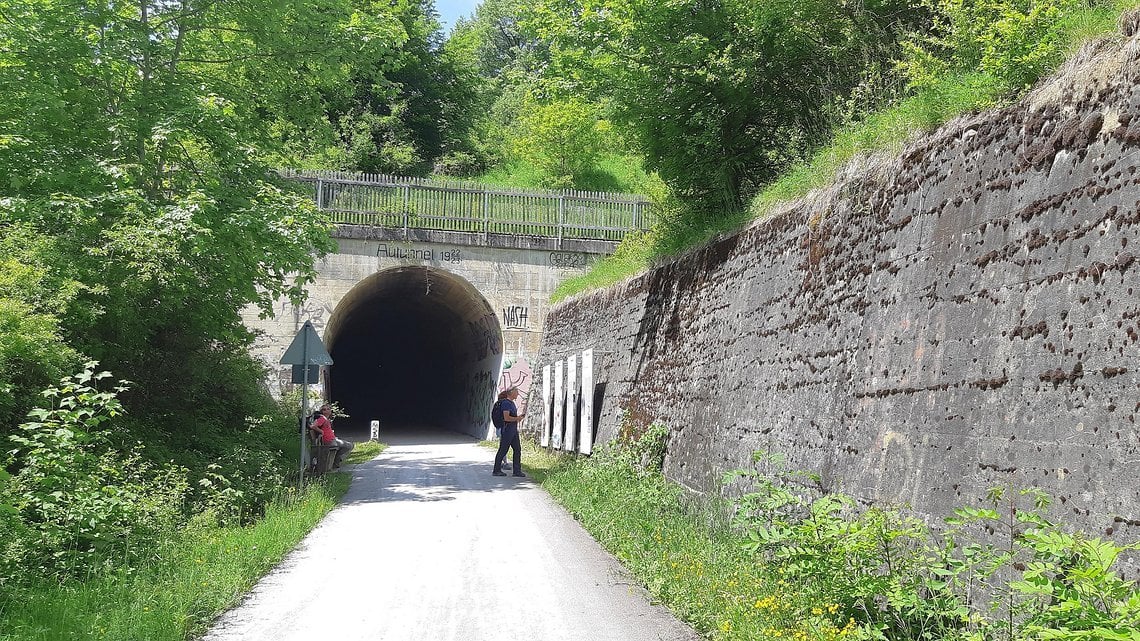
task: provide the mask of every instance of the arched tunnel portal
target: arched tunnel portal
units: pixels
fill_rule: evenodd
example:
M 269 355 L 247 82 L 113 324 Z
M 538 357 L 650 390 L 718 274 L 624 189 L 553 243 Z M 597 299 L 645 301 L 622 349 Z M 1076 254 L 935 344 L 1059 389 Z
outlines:
M 432 267 L 404 266 L 381 271 L 359 282 L 338 304 L 325 331 L 325 343 L 334 362 L 328 373 L 328 396 L 350 415 L 349 426 L 360 429 L 376 418 L 384 429 L 449 430 L 484 438 L 502 357 L 502 334 L 494 309 L 472 284 L 455 274 Z

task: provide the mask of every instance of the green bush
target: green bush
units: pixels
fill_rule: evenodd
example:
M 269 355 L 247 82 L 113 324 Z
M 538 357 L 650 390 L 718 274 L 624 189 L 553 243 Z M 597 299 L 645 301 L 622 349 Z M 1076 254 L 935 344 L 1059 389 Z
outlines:
M 1140 626 L 1140 591 L 1112 569 L 1121 553 L 1140 544 L 1124 546 L 1068 532 L 1045 516 L 1050 499 L 1039 490 L 990 490 L 988 498 L 992 508 L 958 508 L 944 533 L 931 533 L 920 521 L 895 509 L 876 507 L 857 510 L 855 501 L 846 495 L 823 491 L 815 475 L 784 470 L 782 455 L 755 454 L 756 468 L 731 472 L 725 481 L 747 479 L 749 490 L 736 499 L 733 526 L 747 538 L 742 544 L 760 563 L 797 582 L 809 602 L 832 604 L 838 615 L 855 619 L 876 638 L 897 640 L 956 639 L 1027 641 L 1033 639 L 1062 639 L 1135 640 Z M 1025 496 L 1032 499 L 1030 507 L 1021 505 Z
M 441 156 L 435 163 L 433 173 L 444 176 L 467 177 L 474 176 L 484 170 L 486 165 L 485 161 L 470 153 L 455 151 Z
M 946 533 L 941 563 L 947 584 L 970 600 L 982 603 L 993 617 L 977 627 L 993 638 L 1135 641 L 1140 630 L 1140 594 L 1134 581 L 1126 581 L 1112 569 L 1123 551 L 1140 547 L 1137 543 L 1123 546 L 1079 533 L 1072 533 L 1046 516 L 1052 499 L 1038 489 L 1019 490 L 996 488 L 989 491 L 987 508 L 958 508 L 948 522 L 952 528 Z
M 10 518 L 3 528 L 16 536 L 4 539 L 3 576 L 8 579 L 23 573 L 44 577 L 82 576 L 106 567 L 130 568 L 155 549 L 157 542 L 181 522 L 183 496 L 187 488 L 185 471 L 175 466 L 157 467 L 144 462 L 137 453 L 121 453 L 110 447 L 107 432 L 122 408 L 115 394 L 125 389 L 121 386 L 112 391 L 99 391 L 96 384 L 110 375 L 105 372 L 95 373 L 93 361 L 78 375 L 62 379 L 60 385 L 43 392 L 50 405 L 32 411 L 29 418 L 10 439 L 15 446 L 5 467 L 13 471 L 0 490 L 0 504 Z
M 47 406 L 35 410 L 10 438 L 14 446 L 0 475 L 0 536 L 0 577 L 80 578 L 110 570 L 129 570 L 158 553 L 162 543 L 194 517 L 199 526 L 241 526 L 261 518 L 267 505 L 280 496 L 282 484 L 293 471 L 291 455 L 296 455 L 294 421 L 276 410 L 260 418 L 231 419 L 215 415 L 213 423 L 177 441 L 144 443 L 132 439 L 118 396 L 127 389 L 125 384 L 106 391 L 98 388 L 111 375 L 96 371 L 93 361 L 81 372 L 42 392 Z M 175 454 L 177 463 L 166 457 Z
M 930 32 L 914 35 L 904 45 L 904 54 L 901 65 L 913 87 L 933 86 L 948 75 L 979 71 L 997 78 L 1009 92 L 1026 88 L 1057 66 L 1068 52 L 1071 42 L 1066 30 L 1067 18 L 1091 6 L 1107 4 L 1103 1 L 1071 0 L 923 0 L 936 19 Z
M 950 591 L 927 571 L 936 561 L 937 551 L 930 546 L 930 533 L 921 521 L 895 510 L 876 507 L 860 511 L 851 496 L 823 491 L 818 475 L 786 469 L 783 455 L 756 452 L 753 469 L 732 471 L 724 477 L 727 485 L 743 479 L 748 490 L 734 500 L 733 528 L 745 537 L 742 547 L 780 575 L 793 578 L 800 589 L 800 601 L 827 605 L 828 614 L 841 620 L 854 619 L 872 633 L 873 638 L 896 639 L 953 639 L 969 625 L 969 610 L 964 599 Z

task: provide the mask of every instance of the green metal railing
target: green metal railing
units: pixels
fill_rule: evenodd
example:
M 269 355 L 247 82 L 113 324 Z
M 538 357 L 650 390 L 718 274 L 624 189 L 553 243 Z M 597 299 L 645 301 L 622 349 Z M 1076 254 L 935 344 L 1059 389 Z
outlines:
M 654 221 L 649 201 L 638 195 L 568 190 L 560 191 L 539 191 L 492 187 L 464 181 L 445 181 L 372 174 L 325 171 L 281 171 L 282 177 L 312 185 L 315 201 L 320 208 L 330 213 L 335 223 L 484 233 L 619 241 L 630 231 L 648 229 Z

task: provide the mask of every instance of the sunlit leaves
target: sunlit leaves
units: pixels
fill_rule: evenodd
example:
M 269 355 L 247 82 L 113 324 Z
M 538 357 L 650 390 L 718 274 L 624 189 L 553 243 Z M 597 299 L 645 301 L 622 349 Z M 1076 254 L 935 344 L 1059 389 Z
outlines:
M 545 0 L 534 11 L 528 24 L 553 46 L 552 74 L 567 92 L 587 92 L 612 99 L 617 123 L 633 132 L 653 167 L 686 199 L 710 209 L 732 209 L 821 140 L 832 125 L 830 110 L 858 83 L 867 63 L 892 56 L 896 24 L 909 16 L 906 0 L 858 6 L 815 0 L 804 2 L 724 0 Z

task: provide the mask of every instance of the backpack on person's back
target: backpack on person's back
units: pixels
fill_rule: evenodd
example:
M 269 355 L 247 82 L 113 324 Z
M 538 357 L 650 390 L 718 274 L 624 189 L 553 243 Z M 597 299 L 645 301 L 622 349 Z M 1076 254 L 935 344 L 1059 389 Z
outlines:
M 491 411 L 491 421 L 497 430 L 502 430 L 505 425 L 505 422 L 503 416 L 502 399 L 495 401 Z

